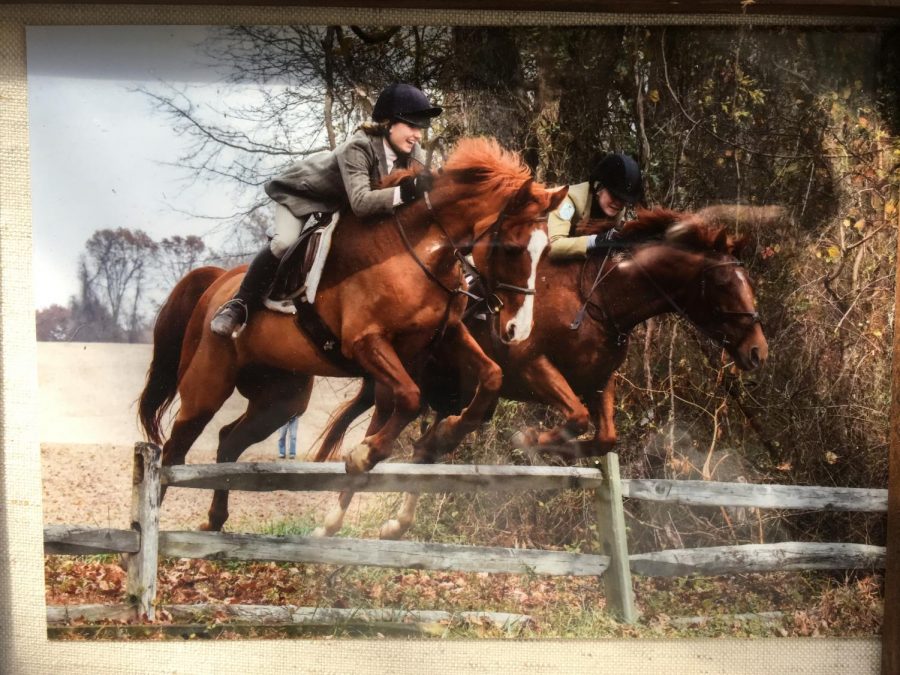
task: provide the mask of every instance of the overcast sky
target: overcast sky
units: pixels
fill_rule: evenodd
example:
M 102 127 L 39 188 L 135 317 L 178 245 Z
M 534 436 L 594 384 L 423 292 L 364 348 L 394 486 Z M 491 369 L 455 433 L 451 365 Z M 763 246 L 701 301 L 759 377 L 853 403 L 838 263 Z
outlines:
M 156 239 L 177 234 L 207 234 L 217 223 L 184 215 L 177 210 L 214 215 L 234 213 L 234 201 L 204 185 L 189 186 L 184 171 L 168 166 L 184 149 L 184 140 L 175 135 L 165 117 L 154 112 L 146 96 L 133 91 L 135 87 L 168 84 L 191 88 L 194 102 L 216 102 L 221 95 L 240 96 L 242 92 L 215 84 L 223 76 L 205 63 L 198 46 L 209 30 L 203 27 L 28 27 L 27 32 L 28 88 L 34 246 L 34 284 L 37 309 L 54 303 L 64 305 L 77 290 L 77 263 L 86 241 L 96 229 L 125 227 L 144 230 Z

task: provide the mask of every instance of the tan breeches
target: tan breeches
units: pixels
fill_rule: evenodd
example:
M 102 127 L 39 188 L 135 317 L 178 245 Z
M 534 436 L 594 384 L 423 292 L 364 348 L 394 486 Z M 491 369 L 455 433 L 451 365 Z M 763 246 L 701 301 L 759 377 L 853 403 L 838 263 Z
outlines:
M 299 236 L 305 221 L 297 218 L 291 211 L 282 204 L 275 203 L 274 226 L 274 234 L 270 242 L 270 249 L 273 255 L 280 259 L 296 240 Z

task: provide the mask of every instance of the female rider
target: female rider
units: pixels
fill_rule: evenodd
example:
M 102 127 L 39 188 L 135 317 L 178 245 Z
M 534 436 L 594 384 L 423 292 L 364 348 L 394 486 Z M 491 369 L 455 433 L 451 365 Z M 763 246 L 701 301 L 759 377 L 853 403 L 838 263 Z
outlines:
M 595 251 L 602 249 L 604 240 L 615 238 L 617 229 L 623 220 L 626 206 L 642 201 L 643 197 L 642 176 L 636 161 L 628 155 L 618 153 L 607 155 L 593 167 L 586 182 L 570 186 L 567 196 L 556 210 L 550 213 L 548 223 L 550 245 L 549 256 L 553 259 L 583 258 Z M 584 218 L 609 220 L 610 229 L 603 234 L 572 236 L 575 226 Z
M 349 208 L 359 219 L 390 214 L 394 207 L 415 201 L 431 187 L 431 177 L 427 172 L 405 178 L 397 187 L 377 188 L 383 178 L 394 169 L 407 168 L 411 161 L 424 165 L 424 155 L 419 145 L 423 129 L 428 128 L 432 119 L 441 114 L 442 108 L 431 104 L 423 92 L 409 84 L 396 83 L 388 86 L 380 94 L 372 111 L 372 122 L 364 124 L 344 143 L 334 150 L 315 154 L 299 162 L 265 185 L 265 191 L 275 202 L 275 236 L 253 259 L 235 296 L 218 309 L 211 323 L 211 331 L 223 337 L 233 336 L 248 320 L 252 311 L 258 307 L 272 284 L 280 259 L 296 240 L 307 223 L 328 214 Z

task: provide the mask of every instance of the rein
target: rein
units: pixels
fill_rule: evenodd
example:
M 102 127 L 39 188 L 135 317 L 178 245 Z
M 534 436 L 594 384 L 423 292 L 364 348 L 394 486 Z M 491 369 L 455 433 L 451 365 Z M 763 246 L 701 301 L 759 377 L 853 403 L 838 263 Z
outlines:
M 421 259 L 416 253 L 406 234 L 405 230 L 398 214 L 395 209 L 394 216 L 398 232 L 408 252 L 416 263 L 431 281 L 437 285 L 449 295 L 453 296 L 460 293 L 464 293 L 461 284 L 455 289 L 451 289 L 443 283 Z M 454 250 L 454 254 L 458 255 L 458 250 L 451 238 L 450 243 Z M 442 232 L 446 235 L 443 227 L 441 227 Z
M 615 264 L 604 273 L 603 268 L 609 259 L 612 248 L 607 248 L 604 257 L 599 266 L 597 274 L 593 283 L 589 291 L 586 295 L 583 304 L 570 325 L 570 330 L 578 330 L 582 323 L 591 297 L 598 288 L 604 279 L 615 269 Z M 618 332 L 619 338 L 617 342 L 620 346 L 623 342 L 622 338 L 623 334 L 611 319 L 609 319 Z M 586 259 L 581 271 L 580 279 L 583 279 L 584 271 L 588 265 Z M 598 307 L 604 316 L 608 318 L 607 314 L 598 303 Z M 579 280 L 579 289 L 583 286 Z

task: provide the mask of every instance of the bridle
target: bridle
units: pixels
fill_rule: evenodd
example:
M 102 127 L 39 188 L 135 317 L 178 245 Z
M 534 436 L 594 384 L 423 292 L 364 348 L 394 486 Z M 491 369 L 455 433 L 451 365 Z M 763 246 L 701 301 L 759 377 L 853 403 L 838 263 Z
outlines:
M 489 266 L 495 249 L 499 244 L 500 228 L 507 216 L 507 210 L 512 194 L 507 200 L 494 222 L 465 246 L 460 246 L 455 242 L 437 216 L 432 206 L 429 195 L 426 191 L 423 197 L 431 217 L 449 243 L 454 256 L 461 266 L 464 276 L 468 276 L 484 290 L 484 297 L 465 288 L 462 279 L 456 289 L 451 289 L 438 278 L 416 253 L 406 233 L 398 212 L 394 212 L 397 229 L 408 252 L 429 279 L 446 292 L 449 296 L 464 295 L 473 301 L 466 310 L 466 316 L 483 304 L 489 314 L 498 315 L 504 305 L 502 301 L 495 293 L 499 290 L 505 290 L 527 295 L 535 295 L 534 289 L 496 281 L 485 276 L 467 257 L 477 243 L 485 237 L 489 236 L 487 257 L 485 262 Z M 535 222 L 542 220 L 536 217 Z
M 617 335 L 617 342 L 619 346 L 623 345 L 628 334 L 615 323 L 599 302 L 593 302 L 591 298 L 604 279 L 615 270 L 619 263 L 615 261 L 610 269 L 604 270 L 605 265 L 610 256 L 608 250 L 605 258 L 601 261 L 597 274 L 582 308 L 571 325 L 571 329 L 576 330 L 580 325 L 585 311 L 588 305 L 595 306 L 600 312 L 604 321 L 613 327 Z M 675 313 L 690 320 L 689 315 L 682 305 L 660 286 L 650 273 L 633 255 L 629 260 L 641 273 Z M 709 273 L 716 268 L 725 267 L 744 267 L 743 263 L 735 258 L 705 265 L 700 272 L 700 301 L 704 306 L 708 306 L 707 281 Z M 722 318 L 749 318 L 753 324 L 761 324 L 761 319 L 758 311 L 725 310 L 717 306 L 711 306 L 710 311 L 714 316 Z M 728 343 L 727 339 L 724 335 L 720 338 L 724 345 Z M 587 264 L 587 260 L 582 270 L 582 277 Z M 584 287 L 579 282 L 579 288 Z

